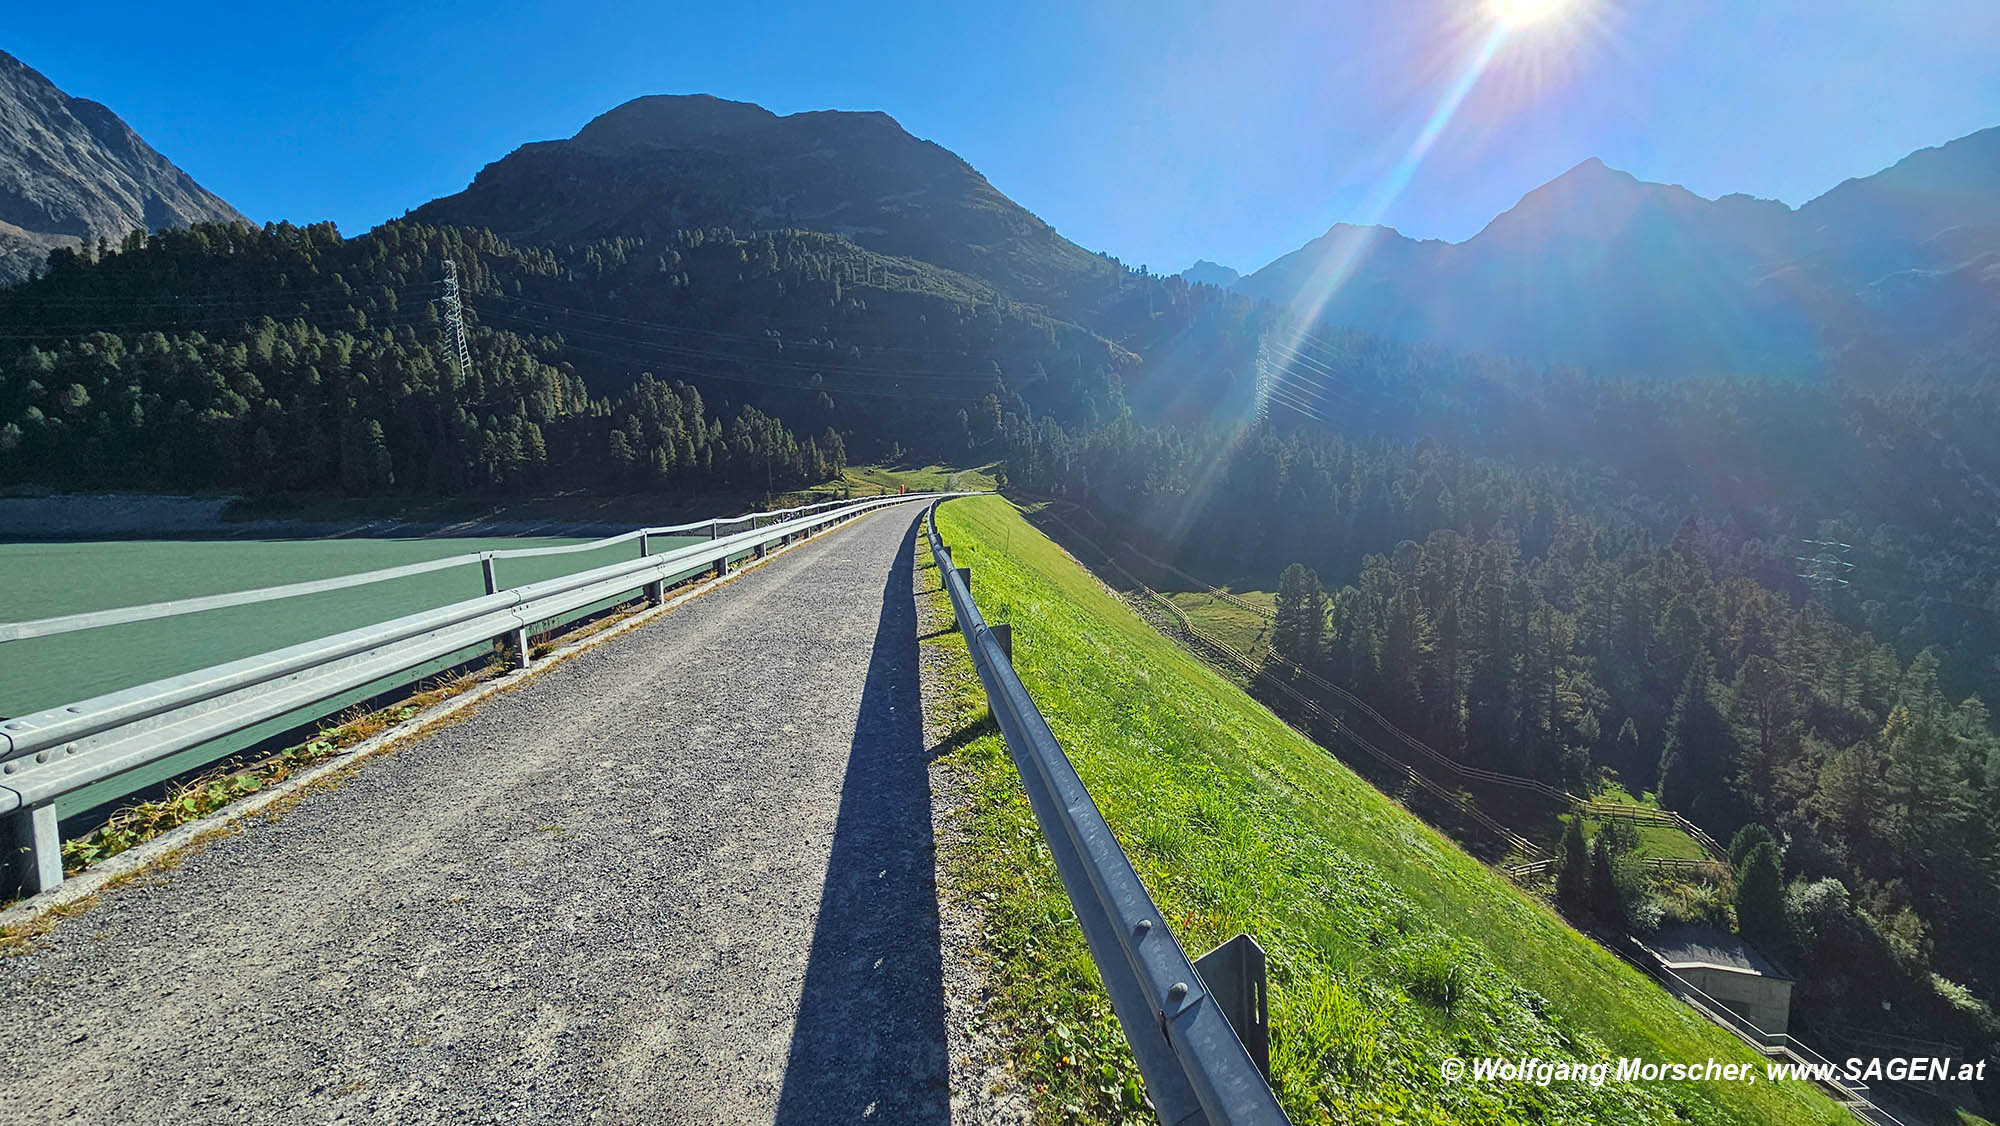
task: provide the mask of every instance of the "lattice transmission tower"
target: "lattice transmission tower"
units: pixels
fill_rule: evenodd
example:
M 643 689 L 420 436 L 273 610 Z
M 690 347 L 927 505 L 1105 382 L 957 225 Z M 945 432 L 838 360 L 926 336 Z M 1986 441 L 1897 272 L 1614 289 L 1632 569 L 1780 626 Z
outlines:
M 1254 404 L 1256 421 L 1260 426 L 1268 421 L 1270 393 L 1274 378 L 1270 349 L 1267 339 L 1260 337 L 1256 361 L 1255 394 Z
M 471 360 L 465 332 L 461 294 L 455 260 L 447 258 L 444 262 L 445 274 L 442 299 L 445 309 L 446 325 L 450 334 L 461 379 L 469 380 L 472 373 Z
M 1855 565 L 1845 557 L 1853 549 L 1851 544 L 1833 540 L 1802 540 L 1802 545 L 1813 553 L 1795 557 L 1803 566 L 1798 576 L 1806 582 L 1821 599 L 1828 599 L 1836 589 L 1852 585 L 1846 575 Z

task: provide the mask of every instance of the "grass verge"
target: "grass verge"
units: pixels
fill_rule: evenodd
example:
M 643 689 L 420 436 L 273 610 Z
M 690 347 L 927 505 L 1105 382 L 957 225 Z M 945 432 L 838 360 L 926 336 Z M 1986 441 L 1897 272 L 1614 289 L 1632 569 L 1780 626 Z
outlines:
M 1445 1083 L 1442 1062 L 1488 1055 L 1592 1062 L 1631 1055 L 1662 1063 L 1761 1062 L 1756 1053 L 1694 1013 L 1367 784 L 1139 618 L 997 497 L 946 503 L 940 524 L 989 619 L 1014 625 L 1016 666 L 1183 944 L 1197 954 L 1244 930 L 1257 937 L 1272 958 L 1273 1083 L 1294 1122 L 1556 1122 L 1845 1123 L 1847 1113 L 1803 1083 Z M 958 704 L 967 738 L 952 740 L 947 761 L 967 782 L 966 849 L 946 860 L 985 911 L 1000 1016 L 1015 1039 L 1017 1068 L 1036 1090 L 1039 1114 L 1049 1121 L 1142 1121 L 1126 1050 L 1000 738 L 974 729 L 984 714 L 973 685 Z
M 387 708 L 370 711 L 356 708 L 325 724 L 315 737 L 250 763 L 208 771 L 189 780 L 172 782 L 165 797 L 121 807 L 98 828 L 62 843 L 65 876 L 76 876 L 93 865 L 224 808 L 241 799 L 283 782 L 299 771 L 325 760 L 491 678 L 503 667 L 498 664 L 434 682 Z

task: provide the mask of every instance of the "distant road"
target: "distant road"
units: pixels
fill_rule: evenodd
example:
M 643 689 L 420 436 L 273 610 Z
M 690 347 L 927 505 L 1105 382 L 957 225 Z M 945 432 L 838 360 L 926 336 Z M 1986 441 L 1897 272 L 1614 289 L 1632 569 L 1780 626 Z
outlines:
M 915 504 L 871 516 L 788 553 L 475 709 L 468 717 L 367 766 L 342 786 L 193 854 L 167 875 L 117 889 L 20 956 L 0 959 L 0 995 L 17 1048 L 0 1057 L 0 1121 L 9 1122 L 946 1122 L 948 1115 L 945 1009 L 912 589 Z

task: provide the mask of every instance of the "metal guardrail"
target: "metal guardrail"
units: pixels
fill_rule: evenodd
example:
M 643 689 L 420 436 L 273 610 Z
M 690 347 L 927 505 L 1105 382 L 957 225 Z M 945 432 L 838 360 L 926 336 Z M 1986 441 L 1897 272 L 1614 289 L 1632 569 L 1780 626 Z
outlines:
M 664 600 L 665 585 L 709 570 L 726 575 L 731 559 L 752 556 L 874 509 L 936 494 L 910 494 L 796 510 L 686 526 L 712 528 L 711 540 L 510 589 L 495 589 L 487 553 L 487 595 L 0 722 L 0 815 L 10 820 L 23 884 L 34 893 L 54 887 L 64 879 L 55 800 L 88 786 L 160 761 L 171 755 L 286 717 L 315 718 L 302 710 L 386 682 L 407 671 L 496 640 L 505 642 L 521 667 L 530 663 L 529 634 L 536 624 L 641 591 L 655 604 Z M 648 529 L 588 545 L 534 551 L 581 550 L 640 537 L 669 529 Z M 155 612 L 161 605 L 127 608 L 148 618 L 196 611 L 184 608 Z M 319 583 L 247 593 L 278 598 Z M 753 527 L 722 536 L 721 525 L 746 521 Z M 381 582 L 384 571 L 351 577 Z M 769 514 L 775 522 L 756 527 Z
M 0 623 L 0 643 L 21 640 L 327 592 L 477 564 L 491 571 L 491 561 L 590 552 L 638 539 L 642 555 L 648 554 L 646 541 L 652 536 L 683 535 L 706 530 L 710 539 L 719 539 L 723 527 L 747 523 L 753 531 L 761 521 L 772 523 L 853 503 L 849 500 L 838 500 L 729 518 L 716 518 L 679 525 L 645 528 L 579 544 L 468 553 L 382 569 L 284 585 L 71 614 L 27 621 Z
M 1157 1114 L 1168 1126 L 1276 1126 L 1289 1123 L 1264 1077 L 1152 899 L 1011 664 L 1011 635 L 987 626 L 970 594 L 969 573 L 956 568 L 937 530 L 935 501 L 927 519 L 929 544 L 993 714 L 1005 740 Z

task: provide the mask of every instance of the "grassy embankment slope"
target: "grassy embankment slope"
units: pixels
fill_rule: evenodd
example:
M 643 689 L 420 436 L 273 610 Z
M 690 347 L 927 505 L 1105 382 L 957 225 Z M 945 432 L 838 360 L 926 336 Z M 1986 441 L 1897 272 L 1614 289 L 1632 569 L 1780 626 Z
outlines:
M 855 495 L 873 495 L 879 490 L 893 492 L 900 486 L 911 492 L 928 491 L 970 491 L 991 490 L 996 486 L 993 472 L 997 466 L 997 462 L 974 468 L 963 468 L 939 464 L 917 466 L 912 464 L 848 466 L 843 479 L 854 491 Z
M 1558 1060 L 1637 1056 L 1661 1062 L 1757 1061 L 1750 1049 L 1693 1013 L 1358 778 L 1139 618 L 997 497 L 945 504 L 940 523 L 988 618 L 1014 624 L 1016 666 L 1182 941 L 1196 954 L 1243 930 L 1255 935 L 1271 956 L 1274 1083 L 1295 1122 L 1559 1122 L 1844 1123 L 1847 1113 L 1800 1084 L 1527 1085 L 1441 1081 L 1445 1057 L 1533 1055 Z M 948 855 L 956 887 L 984 912 L 999 996 L 995 1011 L 1019 1036 L 1017 1060 L 1049 1120 L 1140 1118 L 1129 1083 L 1130 1063 L 1002 743 L 986 722 L 977 684 L 959 677 L 944 753 L 971 793 L 962 840 Z M 947 632 L 929 643 L 951 646 L 964 673 L 963 643 Z
M 1172 600 L 1196 626 L 1260 662 L 1269 654 L 1275 594 L 1253 589 L 1232 589 L 1231 594 L 1263 609 L 1263 614 L 1216 596 L 1212 591 L 1161 589 L 1162 595 Z M 1539 803 L 1519 803 L 1519 792 L 1492 786 L 1471 786 L 1413 756 L 1404 756 L 1401 747 L 1391 738 L 1380 743 L 1389 752 L 1403 757 L 1411 766 L 1461 790 L 1490 815 L 1552 851 L 1557 845 L 1569 815 L 1553 819 Z M 1708 858 L 1701 845 L 1677 827 L 1659 824 L 1637 824 L 1634 856 L 1698 860 Z M 1649 793 L 1642 801 L 1615 784 L 1608 784 L 1593 797 L 1597 800 L 1658 808 Z M 1218 670 L 1235 683 L 1245 684 L 1247 679 L 1232 665 Z M 1129 594 L 1120 575 L 1100 572 L 1098 577 Z M 1602 829 L 1606 821 L 1587 817 L 1585 827 L 1587 837 Z M 1136 558 L 1124 558 L 1122 564 L 1157 572 Z M 1160 575 L 1162 584 L 1179 576 Z M 1340 707 L 1337 700 L 1326 700 L 1328 706 Z

